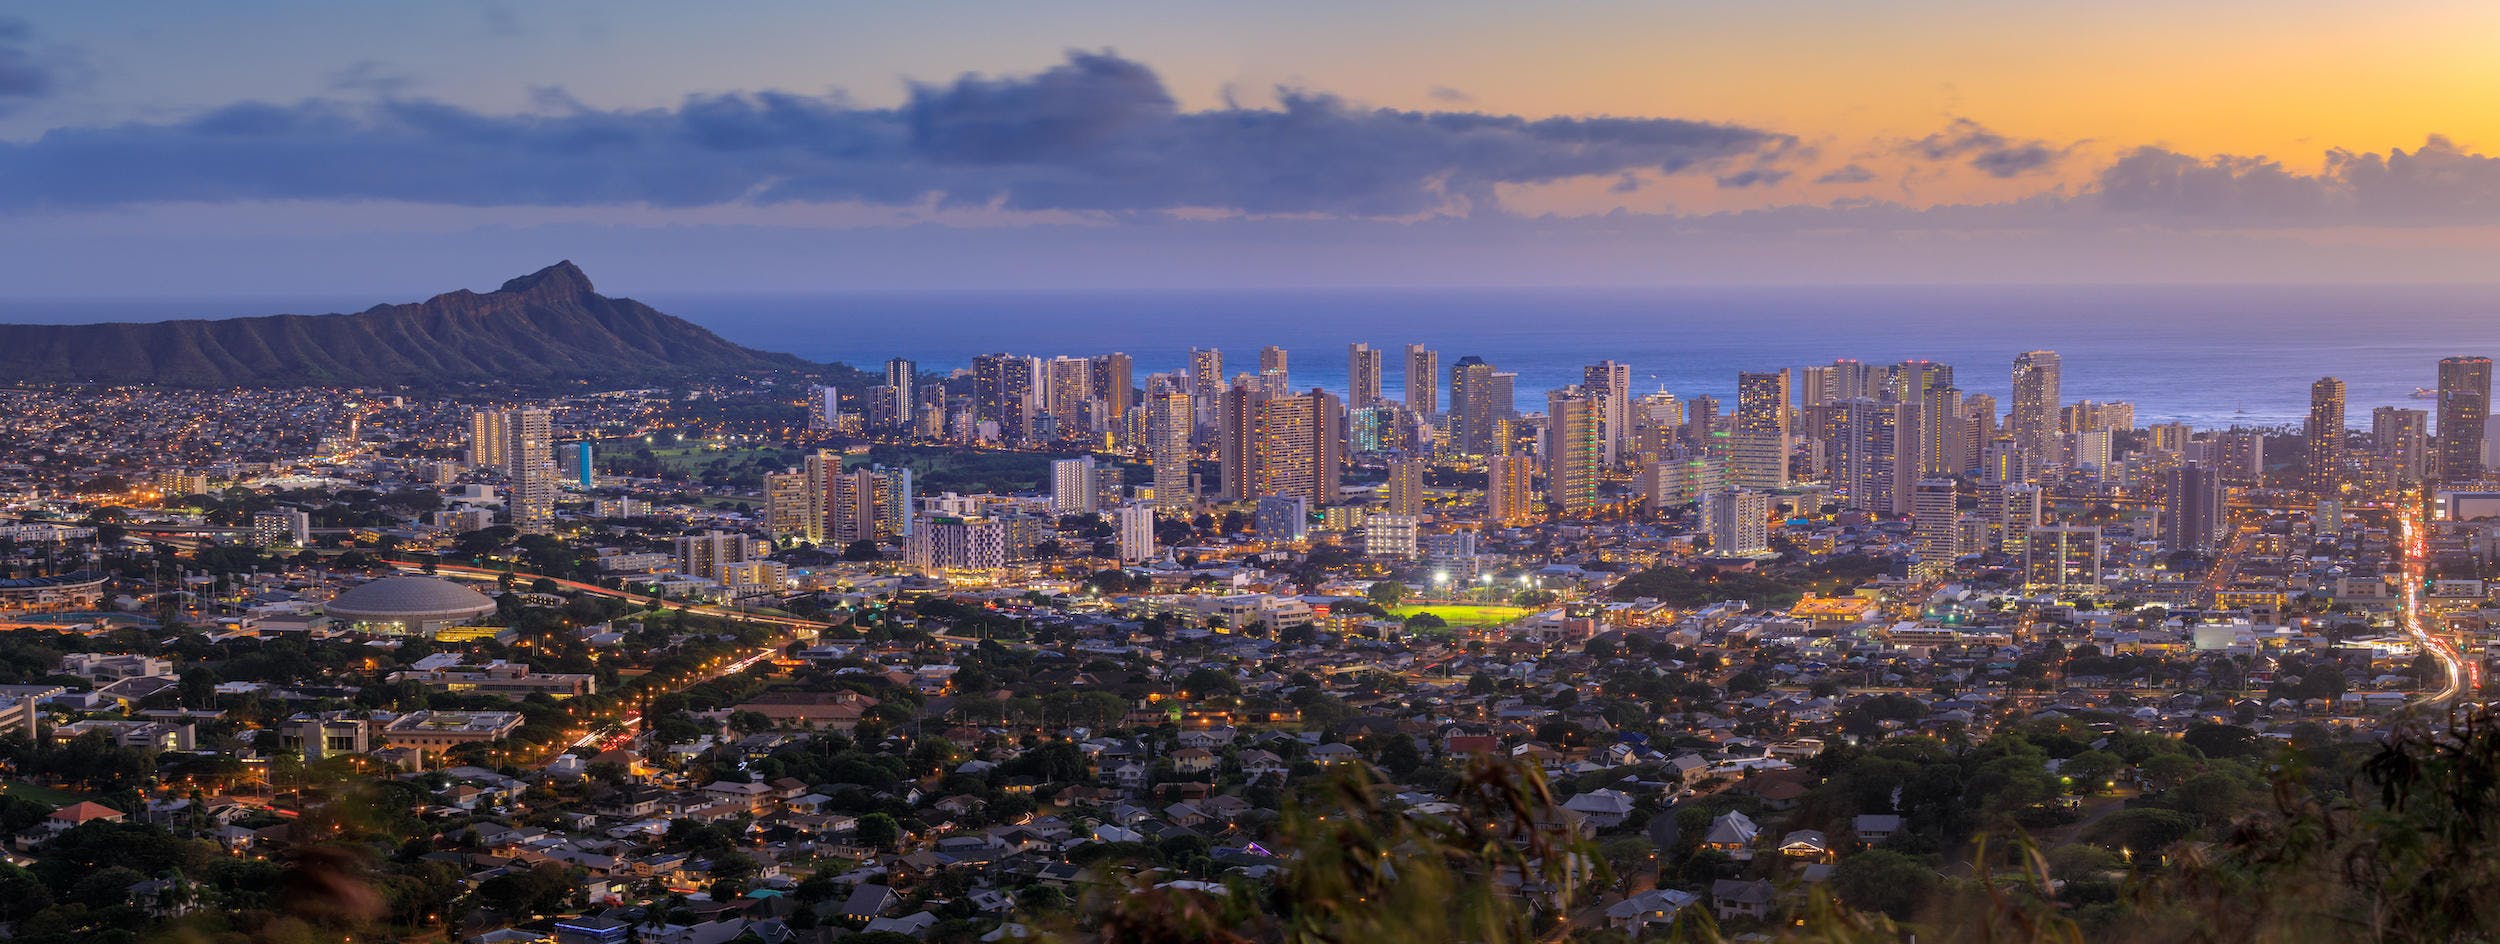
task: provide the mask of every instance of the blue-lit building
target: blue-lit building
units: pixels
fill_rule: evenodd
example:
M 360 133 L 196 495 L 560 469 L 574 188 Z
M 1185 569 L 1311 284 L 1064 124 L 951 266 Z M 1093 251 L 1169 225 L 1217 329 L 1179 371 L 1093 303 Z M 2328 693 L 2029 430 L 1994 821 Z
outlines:
M 616 918 L 591 915 L 557 920 L 554 926 L 560 944 L 620 944 L 629 938 L 632 924 Z
M 584 488 L 594 487 L 594 449 L 591 442 L 564 443 L 560 448 L 562 467 Z

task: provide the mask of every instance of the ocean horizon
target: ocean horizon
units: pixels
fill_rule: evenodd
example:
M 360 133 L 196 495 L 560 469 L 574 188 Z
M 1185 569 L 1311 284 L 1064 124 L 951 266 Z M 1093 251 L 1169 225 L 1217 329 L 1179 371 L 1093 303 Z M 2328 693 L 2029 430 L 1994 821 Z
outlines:
M 2308 384 L 2324 375 L 2348 384 L 2348 423 L 2363 428 L 2376 405 L 2428 407 L 2413 391 L 2435 384 L 2436 361 L 2457 354 L 2500 355 L 2500 285 L 2128 286 L 1888 285 L 1884 286 L 1056 291 L 872 291 L 772 294 L 662 292 L 629 296 L 751 347 L 870 368 L 900 356 L 936 372 L 967 366 L 974 355 L 1003 351 L 1048 356 L 1127 352 L 1139 375 L 1181 368 L 1192 346 L 1223 349 L 1228 373 L 1254 370 L 1258 348 L 1274 343 L 1288 349 L 1294 385 L 1344 389 L 1347 343 L 1361 341 L 1384 350 L 1384 391 L 1394 400 L 1403 389 L 1403 346 L 1418 341 L 1441 352 L 1443 368 L 1471 353 L 1518 375 L 1519 409 L 1536 412 L 1546 389 L 1578 382 L 1582 366 L 1609 358 L 1630 365 L 1636 390 L 1713 395 L 1732 407 L 1735 373 L 1854 359 L 1874 364 L 1922 358 L 1952 365 L 1958 387 L 2005 401 L 2013 356 L 2042 348 L 2062 355 L 2064 400 L 2132 401 L 2140 423 L 2179 420 L 2203 427 L 2296 425 L 2306 414 Z M 180 298 L 0 299 L 0 323 L 80 323 L 361 310 L 385 299 L 275 295 Z

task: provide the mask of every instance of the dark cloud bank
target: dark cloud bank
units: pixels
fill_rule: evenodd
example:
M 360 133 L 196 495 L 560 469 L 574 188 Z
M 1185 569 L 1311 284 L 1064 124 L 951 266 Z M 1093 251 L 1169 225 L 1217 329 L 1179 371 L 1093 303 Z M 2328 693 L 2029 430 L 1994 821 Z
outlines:
M 475 206 L 629 204 L 692 206 L 731 202 L 838 201 L 996 205 L 1018 210 L 1143 211 L 1202 208 L 1257 214 L 1316 214 L 1379 217 L 1465 211 L 1490 199 L 1494 186 L 1633 172 L 1726 174 L 1731 186 L 1762 182 L 1797 146 L 1789 135 L 1732 125 L 1661 118 L 1525 118 L 1464 112 L 1417 112 L 1362 108 L 1323 94 L 1284 90 L 1277 107 L 1183 111 L 1150 68 L 1113 55 L 1080 53 L 1037 75 L 914 86 L 899 109 L 859 108 L 839 97 L 772 92 L 691 98 L 676 108 L 609 112 L 575 107 L 547 114 L 493 115 L 432 101 L 399 98 L 236 104 L 177 122 L 57 129 L 27 143 L 0 146 L 0 206 L 71 208 L 172 201 L 388 199 Z

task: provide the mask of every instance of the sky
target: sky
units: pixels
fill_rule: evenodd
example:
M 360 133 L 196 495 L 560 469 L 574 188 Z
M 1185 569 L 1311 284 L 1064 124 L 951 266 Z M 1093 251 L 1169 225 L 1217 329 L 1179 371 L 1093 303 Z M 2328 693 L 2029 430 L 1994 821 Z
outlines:
M 2500 5 L 2483 2 L 1706 2 L 833 3 L 476 2 L 195 4 L 133 0 L 0 11 L 0 295 L 38 297 L 375 292 L 387 296 L 493 282 L 564 257 L 640 291 L 1828 283 L 2483 282 L 2500 237 Z

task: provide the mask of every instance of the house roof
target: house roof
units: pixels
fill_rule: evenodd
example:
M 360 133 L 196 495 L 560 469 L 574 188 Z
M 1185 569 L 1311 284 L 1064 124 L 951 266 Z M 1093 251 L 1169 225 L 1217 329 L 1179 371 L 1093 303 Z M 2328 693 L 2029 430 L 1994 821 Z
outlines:
M 56 821 L 62 821 L 74 825 L 96 820 L 119 820 L 125 817 L 121 811 L 90 801 L 82 801 L 52 812 L 49 818 Z

